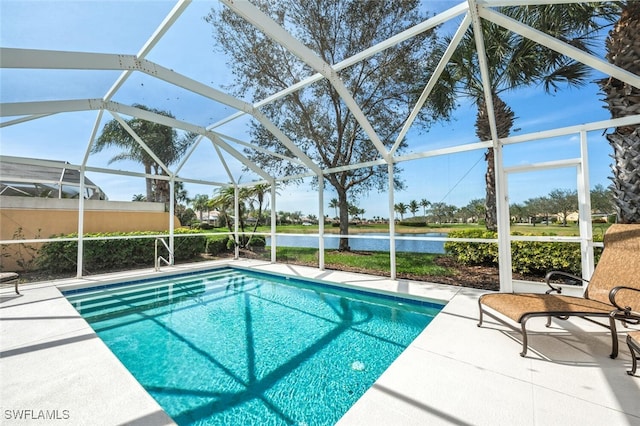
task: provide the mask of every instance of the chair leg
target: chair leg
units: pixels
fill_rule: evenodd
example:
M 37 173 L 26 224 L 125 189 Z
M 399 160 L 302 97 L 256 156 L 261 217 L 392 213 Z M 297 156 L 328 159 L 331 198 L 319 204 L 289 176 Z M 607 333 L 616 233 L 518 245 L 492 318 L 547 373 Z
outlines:
M 616 321 L 614 317 L 610 315 L 609 319 L 610 323 L 610 329 L 612 340 L 612 352 L 609 357 L 613 359 L 617 358 L 618 352 L 618 339 L 616 326 L 615 321 Z
M 477 325 L 479 327 L 481 327 L 483 322 L 483 312 L 481 300 L 482 299 L 481 296 L 478 300 L 479 312 L 479 321 Z
M 529 318 L 523 318 L 521 322 L 522 342 L 523 346 L 522 351 L 520 354 L 521 357 L 525 357 L 528 349 L 528 340 L 526 328 L 526 322 Z
M 628 335 L 626 341 L 627 344 L 629 348 L 631 354 L 632 366 L 631 370 L 627 371 L 628 376 L 629 375 L 635 375 L 637 368 L 638 361 L 640 358 L 640 352 L 636 353 L 636 349 L 637 349 L 635 345 L 632 341 L 631 336 Z

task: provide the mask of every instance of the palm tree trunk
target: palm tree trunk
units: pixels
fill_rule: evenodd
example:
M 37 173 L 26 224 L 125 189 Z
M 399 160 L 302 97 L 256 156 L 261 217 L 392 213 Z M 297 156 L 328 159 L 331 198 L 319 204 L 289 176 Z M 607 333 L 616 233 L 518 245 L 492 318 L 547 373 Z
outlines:
M 488 148 L 485 154 L 485 159 L 487 163 L 487 170 L 485 176 L 486 193 L 485 194 L 485 223 L 487 230 L 493 231 L 497 231 L 497 214 L 496 191 L 495 171 L 494 154 L 494 148 Z
M 607 139 L 612 147 L 614 162 L 612 166 L 613 176 L 612 190 L 619 223 L 640 223 L 640 126 L 617 127 L 613 133 L 607 134 Z M 610 33 L 606 43 L 608 61 L 619 67 L 636 74 L 640 74 L 640 1 L 628 1 L 624 4 L 619 20 Z M 632 86 L 614 78 L 609 78 L 598 81 L 606 97 L 605 101 L 613 119 L 636 114 L 640 114 L 640 89 Z
M 628 134 L 621 132 L 617 129 L 612 133 L 607 135 L 607 139 L 612 147 L 614 152 L 613 158 L 615 162 L 612 166 L 614 176 L 612 180 L 612 190 L 619 223 L 640 223 L 640 128 L 635 128 L 633 132 Z
M 153 179 L 152 179 L 148 177 L 145 179 L 146 189 L 146 197 L 147 201 L 151 202 L 155 201 L 153 191 Z M 151 164 L 149 163 L 144 163 L 144 168 L 147 175 L 151 175 Z
M 485 177 L 486 184 L 485 213 L 485 225 L 488 231 L 497 231 L 497 209 L 494 152 L 493 148 L 489 148 L 485 156 L 487 163 L 487 171 Z M 493 106 L 498 138 L 504 138 L 508 137 L 513 126 L 514 117 L 514 113 L 510 108 L 497 94 L 493 94 Z M 492 139 L 488 112 L 485 101 L 478 102 L 478 112 L 476 122 L 476 134 L 481 141 L 490 140 Z

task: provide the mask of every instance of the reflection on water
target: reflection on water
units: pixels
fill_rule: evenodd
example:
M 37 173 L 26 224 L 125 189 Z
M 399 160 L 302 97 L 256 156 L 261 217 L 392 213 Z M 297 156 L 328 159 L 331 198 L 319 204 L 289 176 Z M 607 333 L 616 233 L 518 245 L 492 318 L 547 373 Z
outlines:
M 428 253 L 444 253 L 444 241 L 404 240 L 396 239 L 396 252 L 403 252 Z M 349 245 L 352 250 L 373 251 L 389 251 L 389 241 L 385 238 L 365 238 L 349 238 Z M 277 246 L 319 248 L 318 236 L 303 236 L 277 235 Z M 326 249 L 338 249 L 339 238 L 326 235 L 324 244 Z M 406 234 L 398 235 L 396 238 L 403 236 L 412 237 L 446 237 L 445 233 L 424 233 L 420 234 Z M 353 234 L 360 236 L 365 235 L 368 237 L 389 237 L 388 233 L 369 233 L 367 234 Z M 267 236 L 266 241 L 267 246 L 271 246 L 271 238 Z

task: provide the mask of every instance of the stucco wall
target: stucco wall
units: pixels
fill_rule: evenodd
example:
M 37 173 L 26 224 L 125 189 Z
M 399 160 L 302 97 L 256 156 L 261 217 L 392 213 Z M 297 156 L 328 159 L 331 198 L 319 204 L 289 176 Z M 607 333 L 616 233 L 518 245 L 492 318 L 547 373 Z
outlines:
M 53 235 L 75 233 L 78 229 L 78 200 L 62 199 L 49 199 L 22 197 L 0 197 L 0 240 L 15 240 L 14 234 L 21 228 L 21 239 L 47 238 Z M 169 213 L 164 211 L 164 205 L 159 203 L 131 202 L 116 202 L 92 200 L 85 200 L 84 233 L 111 232 L 153 231 L 166 232 L 169 228 Z M 23 260 L 29 256 L 25 246 L 19 247 L 15 244 L 3 245 L 0 266 L 3 271 L 19 271 L 15 250 L 22 249 Z M 181 226 L 179 220 L 175 217 L 175 228 Z M 26 244 L 37 248 L 37 244 Z

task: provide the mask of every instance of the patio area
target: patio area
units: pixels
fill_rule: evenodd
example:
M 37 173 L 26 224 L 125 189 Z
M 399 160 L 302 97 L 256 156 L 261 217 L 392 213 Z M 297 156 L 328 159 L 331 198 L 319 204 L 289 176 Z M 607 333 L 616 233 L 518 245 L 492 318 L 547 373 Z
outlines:
M 364 395 L 340 420 L 339 425 L 422 425 L 426 424 L 485 425 L 640 425 L 640 378 L 626 375 L 631 363 L 623 326 L 619 333 L 620 353 L 616 360 L 609 359 L 610 340 L 606 330 L 579 319 L 572 319 L 560 325 L 555 320 L 550 330 L 544 328 L 544 319 L 530 320 L 530 349 L 526 358 L 520 357 L 520 334 L 489 319 L 481 329 L 476 326 L 478 317 L 477 299 L 483 291 L 466 288 L 303 267 L 245 260 L 209 262 L 163 268 L 159 274 L 148 270 L 21 285 L 22 296 L 17 296 L 10 285 L 0 291 L 1 392 L 3 424 L 41 424 L 45 423 L 111 425 L 121 424 L 150 425 L 172 424 L 171 420 L 122 365 L 57 289 L 131 279 L 145 275 L 164 274 L 229 265 L 329 281 L 386 292 L 393 292 L 446 301 L 446 307 Z

